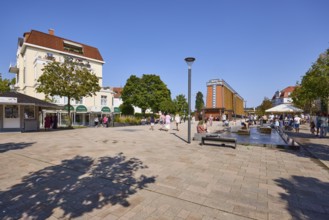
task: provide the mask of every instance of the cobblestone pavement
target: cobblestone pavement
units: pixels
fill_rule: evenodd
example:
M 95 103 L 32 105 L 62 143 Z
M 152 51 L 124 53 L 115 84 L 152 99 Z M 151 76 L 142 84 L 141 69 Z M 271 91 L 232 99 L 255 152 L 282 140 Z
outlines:
M 298 150 L 293 150 L 240 145 L 235 149 L 230 147 L 206 145 L 200 146 L 198 142 L 186 143 L 187 133 L 187 123 L 182 123 L 179 130 L 160 131 L 158 124 L 153 132 L 146 126 L 135 126 L 112 128 L 91 128 L 31 133 L 0 133 L 0 219 L 205 219 L 329 219 L 329 172 L 325 164 L 329 162 L 327 150 L 329 139 L 307 138 L 306 126 L 299 135 L 291 133 L 294 139 L 305 146 Z M 211 129 L 216 130 L 219 125 L 215 123 Z M 192 131 L 194 134 L 196 125 L 192 124 Z

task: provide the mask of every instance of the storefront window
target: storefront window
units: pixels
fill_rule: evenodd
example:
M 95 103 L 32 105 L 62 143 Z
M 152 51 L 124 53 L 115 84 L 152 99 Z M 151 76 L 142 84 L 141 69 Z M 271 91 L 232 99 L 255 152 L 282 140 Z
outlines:
M 14 105 L 6 105 L 5 108 L 5 118 L 19 118 L 18 110 L 18 106 Z
M 34 119 L 35 117 L 35 107 L 33 106 L 25 106 L 24 109 L 24 118 L 27 119 Z

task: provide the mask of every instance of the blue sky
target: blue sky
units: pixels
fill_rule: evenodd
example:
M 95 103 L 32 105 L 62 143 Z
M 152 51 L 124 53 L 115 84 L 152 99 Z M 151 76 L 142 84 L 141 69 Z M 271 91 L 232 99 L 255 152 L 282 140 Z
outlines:
M 17 46 L 17 38 L 32 29 L 48 33 L 48 28 L 53 28 L 57 36 L 93 46 L 99 49 L 105 61 L 103 68 L 103 86 L 124 86 L 130 75 L 158 74 L 172 92 L 172 98 L 180 94 L 187 96 L 187 66 L 183 58 L 193 56 L 196 60 L 192 67 L 192 102 L 194 106 L 195 94 L 200 90 L 206 98 L 206 83 L 211 79 L 225 79 L 247 102 L 248 107 L 258 106 L 266 96 L 271 98 L 276 91 L 297 83 L 322 52 L 329 48 L 329 0 L 323 0 L 148 0 L 97 0 L 93 1 L 81 0 L 58 0 L 54 1 L 38 0 L 28 1 L 22 0 L 10 1 L 2 0 L 0 4 L 1 11 L 0 16 L 1 39 L 0 44 L 0 71 L 4 78 L 12 78 L 14 74 L 8 73 L 9 63 L 14 63 Z

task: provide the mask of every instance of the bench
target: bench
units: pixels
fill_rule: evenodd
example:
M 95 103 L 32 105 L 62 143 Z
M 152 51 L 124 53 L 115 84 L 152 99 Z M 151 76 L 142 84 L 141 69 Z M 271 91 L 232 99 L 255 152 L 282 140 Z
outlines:
M 214 136 L 207 136 L 209 135 L 206 136 L 201 138 L 201 145 L 207 144 L 204 142 L 207 141 L 214 141 L 219 142 L 225 145 L 225 143 L 234 143 L 234 148 L 236 148 L 237 143 L 237 139 L 235 138 L 226 137 Z

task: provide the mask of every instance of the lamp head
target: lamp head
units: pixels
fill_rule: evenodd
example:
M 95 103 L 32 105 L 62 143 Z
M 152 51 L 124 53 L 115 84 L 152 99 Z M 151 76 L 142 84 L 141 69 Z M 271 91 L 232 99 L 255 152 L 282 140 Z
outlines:
M 192 65 L 195 60 L 195 58 L 193 57 L 188 57 L 186 58 L 185 59 L 185 60 L 189 68 L 191 68 Z

